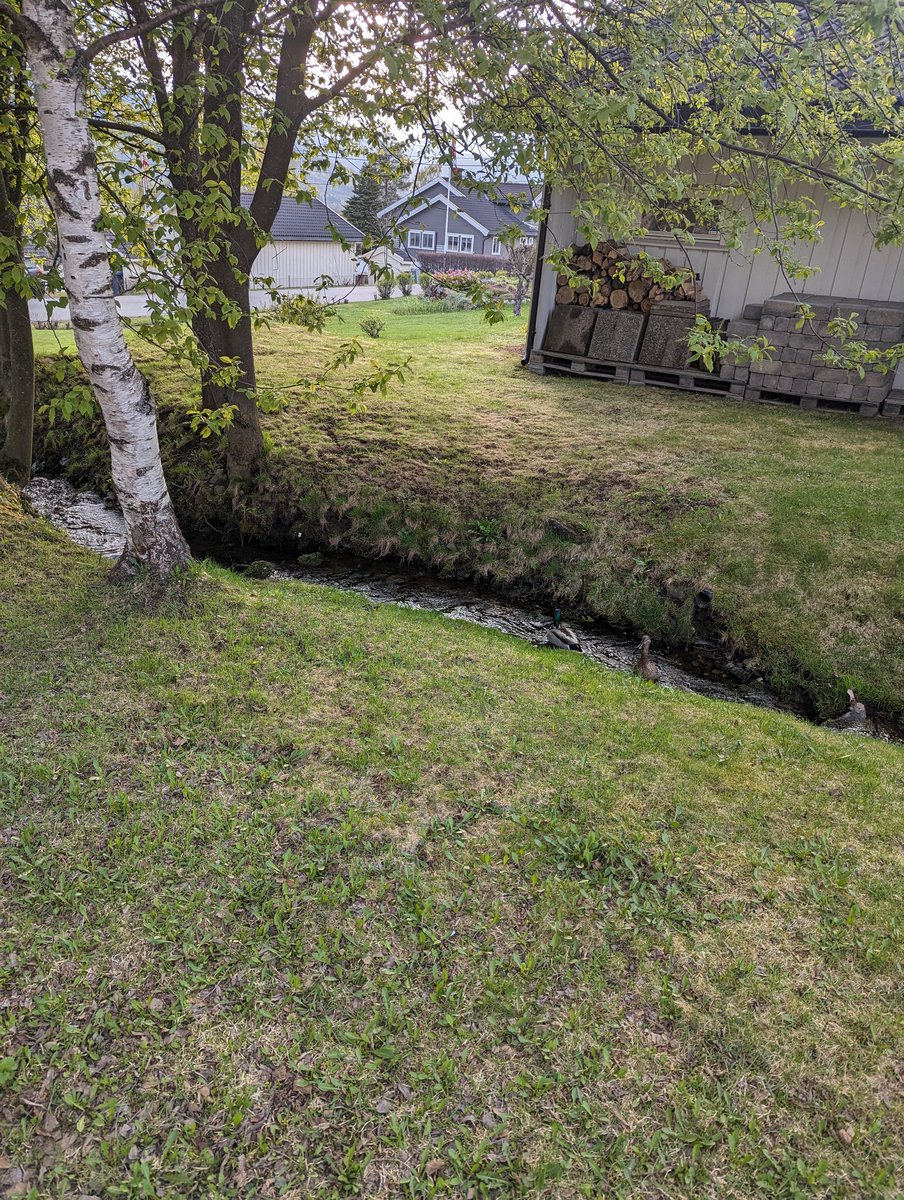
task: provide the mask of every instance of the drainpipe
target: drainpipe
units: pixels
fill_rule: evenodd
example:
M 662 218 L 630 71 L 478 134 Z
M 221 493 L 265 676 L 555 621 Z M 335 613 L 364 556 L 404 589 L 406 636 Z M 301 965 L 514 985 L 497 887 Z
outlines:
M 538 232 L 534 279 L 530 304 L 527 337 L 524 356 L 521 362 L 521 366 L 527 366 L 530 358 L 536 338 L 536 332 L 537 313 L 539 302 L 540 280 L 547 235 L 547 226 L 548 216 L 544 216 L 540 224 Z M 543 189 L 542 204 L 544 211 L 548 214 L 551 203 L 551 188 L 547 182 Z

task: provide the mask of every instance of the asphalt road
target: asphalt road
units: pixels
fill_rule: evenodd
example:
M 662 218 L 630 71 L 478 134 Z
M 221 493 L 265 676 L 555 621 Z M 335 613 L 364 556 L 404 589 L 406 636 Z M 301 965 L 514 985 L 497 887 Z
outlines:
M 318 297 L 334 303 L 370 301 L 376 299 L 376 289 L 372 286 L 342 287 L 329 288 L 317 293 Z M 137 318 L 149 315 L 144 295 L 139 293 L 130 293 L 117 298 L 117 305 L 121 315 L 126 318 Z M 32 322 L 47 322 L 48 316 L 44 301 L 33 300 L 28 303 Z M 70 322 L 70 314 L 68 308 L 55 308 L 49 319 L 55 323 L 65 324 Z M 252 306 L 263 307 L 268 306 L 269 298 L 266 292 L 259 291 L 251 293 Z

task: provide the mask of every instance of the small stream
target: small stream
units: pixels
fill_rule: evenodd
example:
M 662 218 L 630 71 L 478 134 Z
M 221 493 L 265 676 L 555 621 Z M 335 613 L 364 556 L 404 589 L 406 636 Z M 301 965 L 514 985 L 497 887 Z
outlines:
M 451 619 L 469 621 L 545 647 L 552 613 L 530 602 L 501 597 L 472 583 L 445 580 L 433 574 L 339 552 L 302 555 L 300 561 L 284 552 L 220 542 L 190 539 L 194 553 L 238 570 L 265 560 L 273 565 L 272 577 L 355 592 L 376 603 L 390 603 L 413 609 L 438 612 Z M 716 640 L 700 639 L 682 650 L 653 651 L 662 673 L 661 684 L 725 701 L 740 702 L 808 718 L 807 710 L 789 705 L 754 677 Z M 36 477 L 23 490 L 23 495 L 35 512 L 47 518 L 76 543 L 112 559 L 120 554 L 125 538 L 123 517 L 113 504 L 90 492 L 78 492 L 65 480 Z M 630 673 L 638 653 L 637 639 L 597 623 L 583 623 L 564 617 L 580 637 L 585 656 L 611 669 Z M 881 728 L 879 737 L 895 737 L 896 730 Z

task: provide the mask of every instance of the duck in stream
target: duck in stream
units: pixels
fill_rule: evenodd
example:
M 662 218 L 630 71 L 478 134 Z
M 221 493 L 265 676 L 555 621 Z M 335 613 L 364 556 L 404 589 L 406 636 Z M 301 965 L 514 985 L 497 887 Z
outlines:
M 561 609 L 555 608 L 553 616 L 553 627 L 547 631 L 547 643 L 554 648 L 582 652 L 582 648 L 579 638 L 570 627 L 561 621 Z
M 848 710 L 840 716 L 823 722 L 825 727 L 844 732 L 870 732 L 871 726 L 864 704 L 857 700 L 853 689 L 847 689 L 849 704 Z
M 650 682 L 659 682 L 661 675 L 660 667 L 650 656 L 651 638 L 645 634 L 639 645 L 640 654 L 633 666 L 633 673 Z

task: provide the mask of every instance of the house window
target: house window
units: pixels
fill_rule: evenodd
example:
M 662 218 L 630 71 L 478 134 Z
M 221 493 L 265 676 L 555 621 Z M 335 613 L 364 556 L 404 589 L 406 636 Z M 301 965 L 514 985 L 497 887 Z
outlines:
M 474 245 L 474 239 L 473 235 L 466 235 L 450 234 L 447 238 L 447 251 L 457 251 L 463 253 L 473 253 Z
M 407 247 L 416 249 L 433 250 L 435 247 L 435 232 L 427 230 L 409 230 L 407 237 Z
M 492 254 L 497 256 L 502 254 L 502 245 L 501 241 L 498 237 L 494 237 L 492 244 Z

